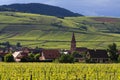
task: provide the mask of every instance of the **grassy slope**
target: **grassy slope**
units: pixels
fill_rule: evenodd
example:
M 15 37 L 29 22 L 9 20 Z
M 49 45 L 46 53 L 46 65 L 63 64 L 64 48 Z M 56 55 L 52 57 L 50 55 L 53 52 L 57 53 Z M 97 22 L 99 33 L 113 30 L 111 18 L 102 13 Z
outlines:
M 5 41 L 9 41 L 13 43 L 14 44 L 17 42 L 21 42 L 23 45 L 28 46 L 33 46 L 31 47 L 37 46 L 47 48 L 69 48 L 70 44 L 71 36 L 72 32 L 75 32 L 77 42 L 77 46 L 83 47 L 94 48 L 106 48 L 108 44 L 110 44 L 114 42 L 116 42 L 120 48 L 120 37 L 119 33 L 120 27 L 120 22 L 119 24 L 120 19 L 115 19 L 113 23 L 109 21 L 112 19 L 110 18 L 104 18 L 107 19 L 111 19 L 109 20 L 105 20 L 104 22 L 100 20 L 97 20 L 97 21 L 93 18 L 101 19 L 101 16 L 100 18 L 94 17 L 67 17 L 64 19 L 56 18 L 56 17 L 40 15 L 23 13 L 4 12 L 0 12 L 0 40 L 1 42 Z

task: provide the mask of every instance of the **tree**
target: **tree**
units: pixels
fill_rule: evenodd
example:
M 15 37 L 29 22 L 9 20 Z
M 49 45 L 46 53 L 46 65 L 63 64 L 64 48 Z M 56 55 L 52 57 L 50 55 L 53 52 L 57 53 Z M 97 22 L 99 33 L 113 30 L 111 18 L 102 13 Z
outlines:
M 73 56 L 69 54 L 62 54 L 60 58 L 57 60 L 61 63 L 74 63 L 74 61 L 75 61 Z
M 22 47 L 20 42 L 19 42 L 15 45 L 18 47 Z
M 118 61 L 120 64 L 120 54 L 118 57 Z
M 40 55 L 39 53 L 34 56 L 35 61 L 39 61 Z
M 27 62 L 27 60 L 28 62 L 27 57 L 22 57 L 21 60 L 21 62 Z
M 118 60 L 118 56 L 117 51 L 118 53 L 117 46 L 114 42 L 113 44 L 109 45 L 108 44 L 108 48 L 109 56 L 111 60 L 116 62 Z
M 11 46 L 9 42 L 7 42 L 9 41 L 5 42 L 5 46 L 8 48 L 10 48 L 10 46 Z
M 73 58 L 74 57 L 79 54 L 79 53 L 75 51 L 75 52 L 72 53 Z
M 72 55 L 75 59 L 75 62 L 79 62 L 79 60 L 75 58 L 81 58 L 83 56 L 81 55 L 77 52 L 76 51 L 72 53 Z
M 4 58 L 4 61 L 7 62 L 14 62 L 14 58 L 12 54 L 10 53 L 8 54 L 6 54 Z
M 28 56 L 28 60 L 31 62 L 35 61 L 34 60 L 34 54 L 30 53 Z

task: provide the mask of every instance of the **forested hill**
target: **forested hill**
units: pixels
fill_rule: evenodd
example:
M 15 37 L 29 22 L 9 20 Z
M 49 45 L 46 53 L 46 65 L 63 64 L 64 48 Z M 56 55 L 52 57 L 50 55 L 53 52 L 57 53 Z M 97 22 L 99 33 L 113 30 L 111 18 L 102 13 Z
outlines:
M 52 16 L 63 17 L 70 17 L 83 16 L 83 15 L 76 13 L 73 12 L 63 8 L 58 7 L 45 4 L 35 3 L 31 3 L 27 4 L 18 4 L 4 5 L 0 6 L 0 11 L 14 11 L 23 12 L 32 13 L 46 15 Z

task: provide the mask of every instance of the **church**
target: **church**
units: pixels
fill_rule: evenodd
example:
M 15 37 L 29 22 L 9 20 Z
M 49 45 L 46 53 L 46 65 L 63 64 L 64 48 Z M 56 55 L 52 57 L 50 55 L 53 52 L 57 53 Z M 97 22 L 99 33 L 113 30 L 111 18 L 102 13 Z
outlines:
M 75 58 L 78 62 L 82 62 L 85 61 L 85 57 L 90 60 L 88 61 L 90 62 L 98 63 L 103 62 L 101 63 L 105 62 L 103 63 L 108 62 L 111 60 L 109 58 L 106 50 L 98 49 L 93 50 L 95 49 L 88 49 L 84 47 L 76 47 L 76 41 L 74 31 L 72 35 L 71 46 L 70 51 L 71 53 L 75 52 L 79 53 L 74 56 Z M 84 52 L 86 55 L 87 56 L 83 56 Z
M 76 41 L 74 31 L 72 34 L 71 45 L 70 49 L 70 53 L 74 55 L 75 61 L 80 62 L 85 62 L 85 58 L 84 53 L 87 53 L 88 49 L 84 47 L 76 47 Z M 75 52 L 78 54 L 73 54 Z
M 76 41 L 74 32 L 73 31 L 71 42 L 70 52 L 73 53 L 73 52 L 77 52 L 81 54 L 82 53 L 87 52 L 88 49 L 84 47 L 76 47 Z

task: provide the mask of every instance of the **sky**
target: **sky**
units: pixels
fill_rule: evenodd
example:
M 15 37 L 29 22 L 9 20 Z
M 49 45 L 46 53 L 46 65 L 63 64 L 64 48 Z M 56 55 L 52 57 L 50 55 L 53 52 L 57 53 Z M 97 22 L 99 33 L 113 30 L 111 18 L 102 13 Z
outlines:
M 48 4 L 61 7 L 64 8 L 65 8 L 72 11 L 76 13 L 78 13 L 88 16 L 107 16 L 116 17 L 120 17 L 120 9 L 119 11 L 120 7 L 120 0 L 0 0 L 0 5 L 4 5 L 16 3 L 39 3 Z

